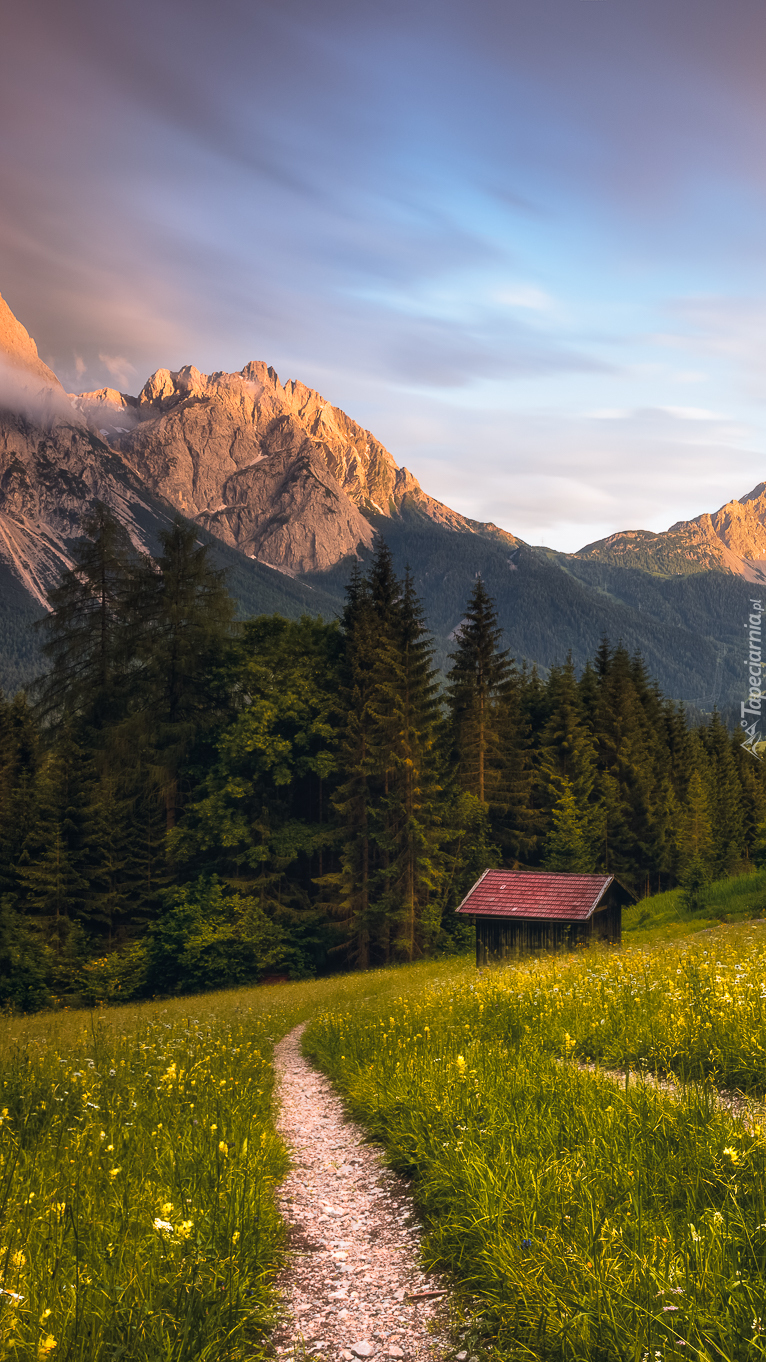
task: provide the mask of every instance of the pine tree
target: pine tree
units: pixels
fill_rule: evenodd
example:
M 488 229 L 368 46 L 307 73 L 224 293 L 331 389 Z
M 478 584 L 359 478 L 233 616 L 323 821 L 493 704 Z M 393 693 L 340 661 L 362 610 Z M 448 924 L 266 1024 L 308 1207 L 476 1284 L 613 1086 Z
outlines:
M 609 656 L 603 643 L 597 661 L 597 673 L 600 677 L 598 703 L 595 722 L 598 739 L 598 764 L 605 777 L 609 777 L 609 805 L 608 810 L 610 867 L 640 887 L 653 865 L 653 846 L 655 838 L 654 811 L 656 784 L 654 762 L 657 735 L 642 703 L 642 696 L 650 704 L 650 693 L 639 659 L 631 659 L 621 644 Z
M 89 889 L 87 907 L 89 919 L 106 931 L 110 945 L 121 934 L 135 910 L 142 887 L 140 874 L 135 864 L 135 847 L 138 831 L 133 801 L 124 791 L 120 772 L 103 764 L 89 812 L 88 840 L 89 864 Z
M 588 838 L 572 784 L 566 777 L 561 780 L 561 792 L 552 810 L 552 824 L 545 841 L 543 853 L 543 866 L 547 871 L 588 874 L 593 871 L 593 857 Z
M 699 732 L 705 751 L 710 772 L 711 814 L 713 830 L 712 868 L 716 875 L 727 875 L 741 864 L 745 843 L 745 826 L 741 784 L 731 740 L 715 709 L 708 725 Z
M 492 837 L 500 843 L 505 860 L 515 865 L 528 860 L 534 852 L 539 839 L 539 813 L 535 805 L 534 791 L 535 779 L 535 755 L 525 693 L 527 674 L 511 666 L 508 684 L 498 703 L 498 733 L 502 758 L 492 806 Z
M 438 715 L 436 672 L 432 664 L 433 648 L 409 571 L 397 606 L 395 624 L 379 654 L 375 674 L 376 686 L 370 702 L 372 767 L 383 777 L 384 791 L 376 810 L 377 835 L 373 832 L 381 854 L 376 888 L 384 926 L 381 934 L 387 943 L 393 936 L 393 950 L 396 957 L 411 960 L 437 935 L 440 917 L 438 892 L 442 868 L 440 852 L 441 818 L 436 746 Z
M 462 788 L 474 794 L 482 803 L 492 803 L 501 778 L 503 759 L 501 728 L 501 703 L 507 694 L 511 678 L 511 666 L 507 651 L 500 648 L 501 631 L 494 604 L 479 577 L 466 607 L 466 614 L 457 632 L 457 648 L 449 656 L 452 666 L 447 678 L 446 697 L 450 718 L 452 750 Z
M 87 876 L 87 823 L 93 776 L 92 764 L 77 738 L 71 720 L 67 720 L 54 747 L 47 752 L 38 777 L 36 814 L 34 830 L 27 840 L 25 857 L 19 867 L 19 877 L 28 909 L 48 919 L 51 936 L 58 949 L 65 939 L 71 921 L 88 917 L 90 880 Z
M 689 781 L 678 827 L 677 842 L 681 865 L 681 880 L 698 871 L 709 879 L 712 870 L 715 845 L 711 808 L 712 803 L 706 769 L 704 748 L 699 737 L 695 734 L 694 749 L 695 764 Z
M 34 846 L 38 825 L 38 783 L 41 759 L 41 741 L 36 718 L 23 692 L 19 692 L 9 704 L 4 701 L 0 714 L 2 745 L 0 749 L 0 892 L 23 897 L 23 887 L 19 874 L 30 861 L 29 848 Z
M 97 503 L 83 520 L 83 537 L 74 551 L 74 567 L 64 573 L 58 586 L 48 595 L 52 613 L 39 624 L 45 636 L 42 650 L 50 665 L 47 673 L 36 686 L 39 710 L 46 718 L 60 720 L 65 714 L 83 715 L 95 729 L 115 722 L 125 711 L 132 663 L 128 605 L 139 559 L 123 526 L 104 505 Z
M 593 849 L 600 839 L 603 811 L 595 789 L 596 775 L 596 745 L 589 726 L 584 716 L 571 654 L 562 667 L 551 668 L 546 691 L 548 716 L 539 739 L 538 765 L 536 774 L 537 794 L 542 826 L 551 830 L 554 809 L 568 809 L 572 800 L 576 810 L 577 824 L 588 850 L 588 859 L 592 859 Z M 550 852 L 544 849 L 544 857 Z
M 338 883 L 339 896 L 336 912 L 343 924 L 351 957 L 361 969 L 369 966 L 372 923 L 370 888 L 374 862 L 371 838 L 371 806 L 376 790 L 374 778 L 371 702 L 374 693 L 379 639 L 379 631 L 368 583 L 355 563 L 347 590 L 347 599 L 341 623 L 345 644 L 345 652 L 340 700 L 346 719 L 339 752 L 340 779 L 333 803 L 343 829 L 343 842 Z
M 230 716 L 228 697 L 221 680 L 223 665 L 231 644 L 235 604 L 224 586 L 224 574 L 211 566 L 208 546 L 199 542 L 197 529 L 177 516 L 170 530 L 161 536 L 162 551 L 154 566 L 146 566 L 137 576 L 131 604 L 132 620 L 138 624 L 136 652 L 141 667 L 136 678 L 136 699 L 132 726 L 154 750 L 154 777 L 164 805 L 168 831 L 174 826 L 184 793 L 179 787 L 180 773 L 196 741 Z

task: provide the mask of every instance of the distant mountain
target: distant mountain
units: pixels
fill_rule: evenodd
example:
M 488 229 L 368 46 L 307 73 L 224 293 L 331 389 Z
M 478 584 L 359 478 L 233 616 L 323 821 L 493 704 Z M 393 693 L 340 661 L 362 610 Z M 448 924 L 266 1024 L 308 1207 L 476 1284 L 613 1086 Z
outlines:
M 351 561 L 369 556 L 377 533 L 387 538 L 399 571 L 410 565 L 443 661 L 478 573 L 495 597 L 509 647 L 517 657 L 547 669 L 571 652 L 578 667 L 592 656 L 603 634 L 643 653 L 648 669 L 668 694 L 704 709 L 736 703 L 742 691 L 741 631 L 751 582 L 766 579 L 766 491 L 764 485 L 713 515 L 675 526 L 665 535 L 625 532 L 569 555 L 532 547 L 505 530 L 468 519 L 432 498 L 370 433 L 299 381 L 281 384 L 273 368 L 255 361 L 236 374 L 158 370 L 136 397 L 110 389 L 70 396 L 40 359 L 33 341 L 0 298 L 0 684 L 11 690 L 31 678 L 40 663 L 30 622 L 46 609 L 46 594 L 71 558 L 84 513 L 97 498 L 111 507 L 140 549 L 154 551 L 160 532 L 180 510 L 209 541 L 244 615 L 275 611 L 295 618 L 304 612 L 331 617 L 340 610 Z
M 663 576 L 690 574 L 710 570 L 732 573 L 751 583 L 766 583 L 766 483 L 761 482 L 744 497 L 730 501 L 713 514 L 704 514 L 691 520 L 676 522 L 665 534 L 646 531 L 622 531 L 587 546 L 575 556 L 586 561 L 606 563 Z

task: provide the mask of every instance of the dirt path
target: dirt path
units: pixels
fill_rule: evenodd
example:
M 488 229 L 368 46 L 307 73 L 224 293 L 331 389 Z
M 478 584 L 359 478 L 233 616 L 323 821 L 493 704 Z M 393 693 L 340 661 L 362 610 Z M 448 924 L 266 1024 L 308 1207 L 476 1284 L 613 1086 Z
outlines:
M 347 1119 L 342 1104 L 326 1078 L 314 1071 L 300 1053 L 301 1026 L 276 1045 L 275 1058 L 281 1108 L 277 1126 L 292 1152 L 294 1164 L 280 1191 L 280 1209 L 290 1229 L 288 1264 L 279 1283 L 286 1314 L 273 1339 L 278 1355 L 312 1353 L 328 1359 L 403 1358 L 410 1362 L 435 1362 L 452 1351 L 446 1332 L 446 1295 L 440 1282 L 421 1273 L 419 1263 L 420 1227 L 405 1183 L 385 1167 L 379 1152 L 364 1143 L 364 1130 Z

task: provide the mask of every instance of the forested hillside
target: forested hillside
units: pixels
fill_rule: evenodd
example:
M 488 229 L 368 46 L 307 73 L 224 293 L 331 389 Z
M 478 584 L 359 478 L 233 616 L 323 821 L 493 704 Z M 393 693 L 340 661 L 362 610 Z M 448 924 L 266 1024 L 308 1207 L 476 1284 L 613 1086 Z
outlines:
M 742 697 L 743 675 L 740 636 L 754 588 L 737 576 L 714 570 L 665 579 L 631 569 L 521 545 L 512 548 L 488 534 L 443 528 L 406 509 L 401 515 L 375 524 L 391 550 L 395 568 L 401 575 L 409 565 L 437 646 L 437 661 L 444 665 L 472 583 L 479 574 L 494 599 L 506 642 L 515 656 L 545 670 L 562 663 L 570 651 L 579 674 L 604 636 L 623 643 L 631 654 L 640 651 L 651 676 L 657 679 L 665 694 L 709 713 L 716 704 L 727 710 Z M 336 595 L 342 592 L 349 570 L 347 561 L 322 574 L 314 573 L 303 580 Z M 361 550 L 362 561 L 370 561 L 375 550 Z
M 690 729 L 683 709 L 663 696 L 640 656 L 606 640 L 579 674 L 571 658 L 542 676 L 510 658 L 485 582 L 479 577 L 464 602 L 444 684 L 411 574 L 397 575 L 386 543 L 350 575 L 340 620 L 262 616 L 239 623 L 224 578 L 195 529 L 179 518 L 166 533 L 156 560 L 139 556 L 110 512 L 98 506 L 41 627 L 48 672 L 29 696 L 20 693 L 0 706 L 0 991 L 4 1000 L 29 1008 L 55 995 L 126 997 L 254 980 L 272 973 L 303 977 L 331 969 L 409 959 L 463 944 L 454 910 L 479 873 L 492 864 L 617 873 L 638 895 L 681 882 L 693 906 L 709 877 L 759 862 L 766 849 L 765 767 L 731 738 L 715 712 L 702 728 Z

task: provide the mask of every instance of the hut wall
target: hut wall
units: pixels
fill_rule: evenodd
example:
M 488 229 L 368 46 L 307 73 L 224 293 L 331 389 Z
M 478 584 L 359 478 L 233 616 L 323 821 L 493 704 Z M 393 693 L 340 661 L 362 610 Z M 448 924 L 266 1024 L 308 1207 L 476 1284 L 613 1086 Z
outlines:
M 587 945 L 593 941 L 617 943 L 621 942 L 621 904 L 613 902 L 584 922 L 571 923 L 556 921 L 493 917 L 476 919 L 476 964 L 481 966 L 519 955 L 542 951 L 569 950 Z
M 476 918 L 476 955 L 477 965 L 484 965 L 518 955 L 538 951 L 550 951 L 571 949 L 576 946 L 588 944 L 591 938 L 592 922 L 579 923 L 493 918 Z
M 615 898 L 607 901 L 605 907 L 593 915 L 593 931 L 594 939 L 601 941 L 607 941 L 614 944 L 620 944 L 622 937 L 622 904 Z

